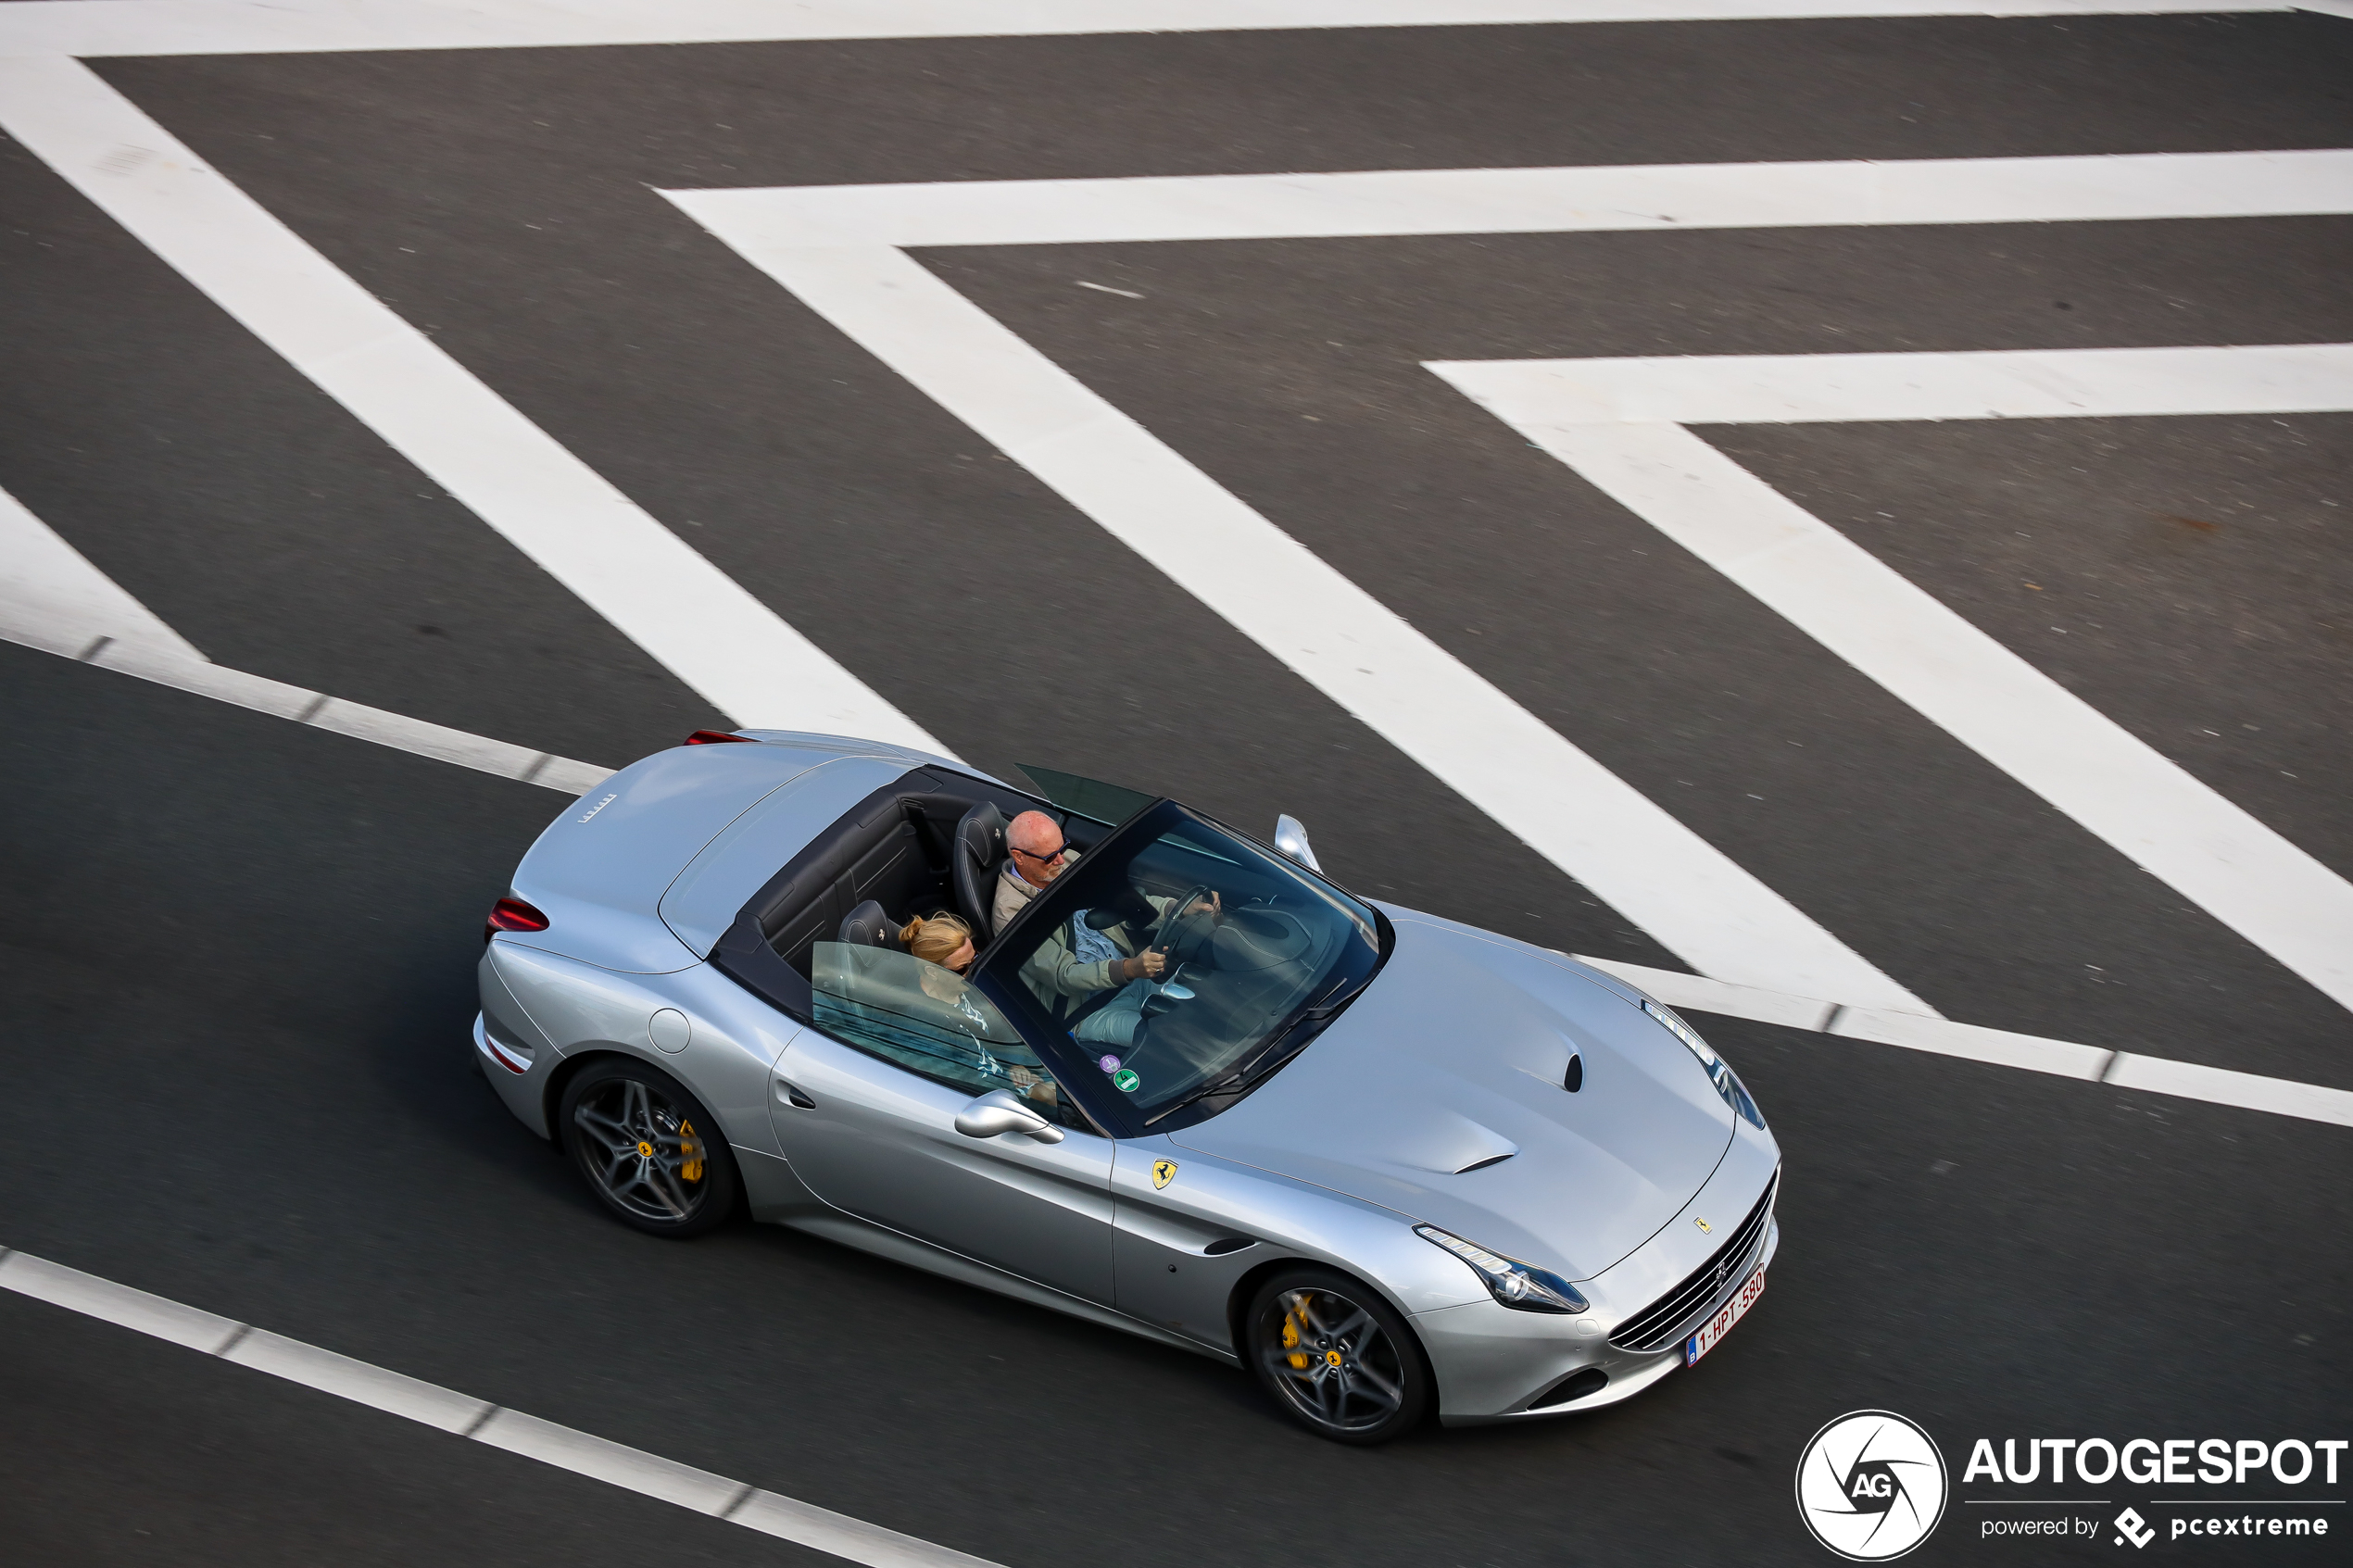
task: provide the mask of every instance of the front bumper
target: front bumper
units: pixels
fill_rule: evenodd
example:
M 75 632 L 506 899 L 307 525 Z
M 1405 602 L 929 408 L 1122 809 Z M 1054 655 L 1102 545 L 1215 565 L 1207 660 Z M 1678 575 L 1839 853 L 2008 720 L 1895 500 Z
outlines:
M 1414 1320 L 1439 1385 L 1441 1420 L 1450 1425 L 1486 1424 L 1579 1412 L 1615 1404 L 1646 1389 L 1683 1364 L 1682 1341 L 1661 1351 L 1638 1353 L 1618 1349 L 1606 1337 L 1617 1322 L 1599 1311 L 1573 1317 L 1526 1312 L 1488 1300 L 1417 1313 Z M 1578 1373 L 1597 1369 L 1606 1380 L 1579 1397 L 1530 1408 Z M 1772 1221 L 1757 1261 L 1723 1292 L 1726 1298 L 1759 1269 L 1768 1267 L 1779 1247 L 1778 1220 Z M 1722 1303 L 1714 1300 L 1692 1320 L 1703 1323 Z

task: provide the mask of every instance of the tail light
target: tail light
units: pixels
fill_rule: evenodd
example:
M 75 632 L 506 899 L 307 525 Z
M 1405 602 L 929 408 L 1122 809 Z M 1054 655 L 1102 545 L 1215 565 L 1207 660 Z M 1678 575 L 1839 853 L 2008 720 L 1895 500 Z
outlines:
M 752 737 L 736 734 L 707 729 L 700 729 L 691 734 L 682 744 L 687 746 L 697 746 L 731 743 L 751 743 Z
M 484 940 L 486 945 L 497 932 L 537 932 L 548 929 L 548 917 L 529 903 L 512 897 L 505 897 L 498 899 L 486 918 Z

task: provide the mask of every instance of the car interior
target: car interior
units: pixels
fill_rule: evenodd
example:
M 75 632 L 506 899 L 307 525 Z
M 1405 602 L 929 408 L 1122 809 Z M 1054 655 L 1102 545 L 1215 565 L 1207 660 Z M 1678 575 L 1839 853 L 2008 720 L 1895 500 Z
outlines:
M 1109 826 L 999 784 L 937 768 L 916 769 L 861 802 L 774 876 L 746 906 L 711 956 L 721 971 L 793 1015 L 812 1022 L 812 960 L 816 943 L 836 941 L 897 951 L 899 928 L 912 919 L 944 910 L 959 914 L 972 927 L 976 948 L 987 950 L 993 886 L 1006 859 L 1005 822 L 1022 810 L 1042 809 L 1060 823 L 1071 847 L 1082 851 L 1101 841 Z

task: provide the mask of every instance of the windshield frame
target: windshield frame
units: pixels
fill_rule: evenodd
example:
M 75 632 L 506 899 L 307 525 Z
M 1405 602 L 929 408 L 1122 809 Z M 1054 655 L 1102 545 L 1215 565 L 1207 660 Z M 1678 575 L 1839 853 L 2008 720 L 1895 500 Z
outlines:
M 1214 1095 L 1176 1108 L 1150 1112 L 1106 1088 L 1089 1055 L 1051 1019 L 1018 972 L 1045 928 L 1069 917 L 1078 897 L 1078 879 L 1067 872 L 1034 897 L 1014 920 L 994 937 L 969 976 L 1048 1064 L 1064 1089 L 1114 1139 L 1167 1134 L 1215 1116 L 1243 1095 Z M 1253 1064 L 1258 1073 L 1243 1094 L 1261 1086 L 1313 1046 L 1314 1040 L 1377 979 L 1395 947 L 1394 928 L 1379 908 L 1271 847 L 1180 802 L 1164 797 L 1139 810 L 1085 854 L 1088 859 L 1126 859 L 1185 822 L 1245 843 L 1302 880 L 1326 888 L 1370 914 L 1376 954 L 1360 980 L 1337 1001 L 1324 1000 L 1329 989 L 1303 997 L 1236 1065 Z M 1311 1005 L 1326 1016 L 1308 1022 L 1308 1040 L 1290 1047 L 1271 1068 L 1262 1062 L 1267 1047 L 1300 1028 Z

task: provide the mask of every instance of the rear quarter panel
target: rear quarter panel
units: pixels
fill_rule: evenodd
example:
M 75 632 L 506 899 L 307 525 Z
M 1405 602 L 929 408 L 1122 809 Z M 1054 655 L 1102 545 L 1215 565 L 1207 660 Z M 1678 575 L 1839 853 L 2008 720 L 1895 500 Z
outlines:
M 619 972 L 516 944 L 502 935 L 491 944 L 490 964 L 510 996 L 564 1064 L 602 1052 L 643 1060 L 681 1081 L 716 1119 L 730 1144 L 764 1155 L 781 1155 L 765 1108 L 772 1069 L 799 1027 L 704 964 L 661 976 Z M 653 1013 L 667 1007 L 684 1013 L 690 1023 L 689 1037 L 684 1047 L 672 1052 L 654 1046 L 649 1027 Z M 551 1099 L 563 1074 L 560 1066 L 543 1071 L 535 1063 L 543 1119 L 553 1113 Z

